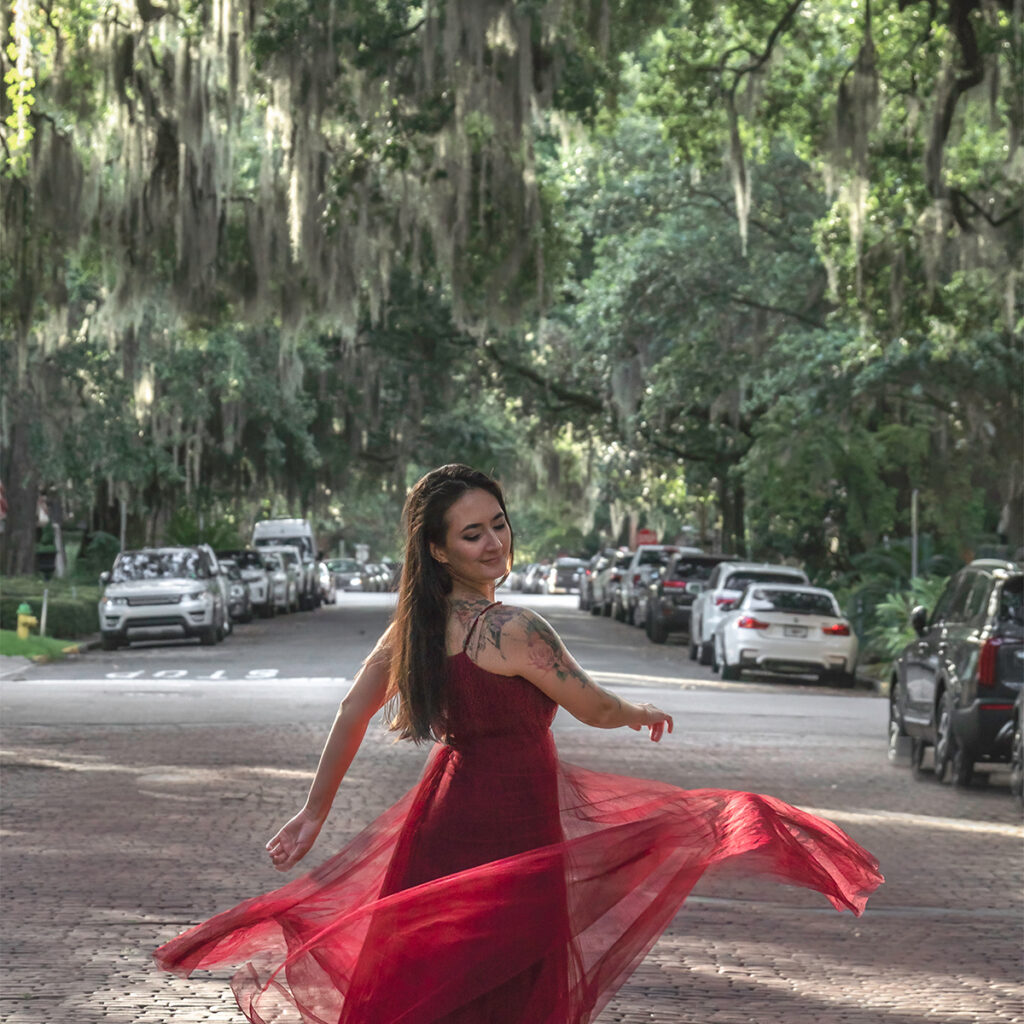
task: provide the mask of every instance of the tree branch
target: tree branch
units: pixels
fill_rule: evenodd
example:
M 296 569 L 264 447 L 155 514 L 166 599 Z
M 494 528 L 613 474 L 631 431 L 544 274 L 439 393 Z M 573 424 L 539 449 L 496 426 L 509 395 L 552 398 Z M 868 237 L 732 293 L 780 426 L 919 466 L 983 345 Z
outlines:
M 738 304 L 790 317 L 817 329 L 824 329 L 825 324 L 818 320 L 813 319 L 797 311 L 786 308 L 760 302 L 738 293 L 728 295 L 729 300 Z
M 501 368 L 516 374 L 537 385 L 546 392 L 553 395 L 567 406 L 574 406 L 593 413 L 602 413 L 606 410 L 604 402 L 594 396 L 563 386 L 556 381 L 544 376 L 532 368 L 512 361 L 502 356 L 493 345 L 485 343 L 483 347 L 484 352 Z

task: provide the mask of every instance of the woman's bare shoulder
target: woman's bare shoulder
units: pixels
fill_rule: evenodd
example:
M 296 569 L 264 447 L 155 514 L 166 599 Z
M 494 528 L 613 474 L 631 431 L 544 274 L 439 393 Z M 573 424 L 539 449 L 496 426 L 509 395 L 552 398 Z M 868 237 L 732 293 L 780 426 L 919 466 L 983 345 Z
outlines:
M 481 616 L 472 636 L 467 651 L 474 660 L 486 659 L 493 664 L 497 659 L 514 669 L 521 668 L 518 664 L 526 650 L 539 643 L 554 650 L 561 647 L 561 642 L 553 629 L 540 615 L 528 608 L 512 605 L 499 604 L 490 608 Z

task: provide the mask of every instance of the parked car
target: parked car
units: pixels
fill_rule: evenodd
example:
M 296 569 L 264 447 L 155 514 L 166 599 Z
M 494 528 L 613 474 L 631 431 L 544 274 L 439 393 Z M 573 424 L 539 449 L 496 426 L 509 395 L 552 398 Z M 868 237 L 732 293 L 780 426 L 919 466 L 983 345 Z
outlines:
M 226 574 L 222 569 L 213 548 L 207 543 L 198 543 L 197 548 L 205 554 L 212 568 L 215 580 L 221 592 L 223 603 L 226 610 L 230 607 L 230 585 Z M 230 633 L 233 628 L 233 620 L 228 611 L 225 617 L 225 632 Z
M 343 591 L 361 591 L 365 589 L 364 572 L 363 566 L 356 559 L 347 558 L 329 559 L 327 565 L 333 574 L 336 588 Z
M 535 563 L 528 565 L 524 574 L 523 587 L 523 593 L 530 594 L 540 594 L 543 590 L 545 577 L 550 568 L 550 564 Z
M 637 606 L 642 593 L 646 599 L 647 587 L 654 575 L 666 565 L 671 555 L 683 550 L 692 553 L 701 553 L 699 548 L 691 548 L 681 549 L 674 545 L 650 545 L 642 544 L 637 547 L 628 565 L 622 575 L 621 585 L 617 594 L 617 604 L 613 611 L 614 617 L 620 621 L 641 625 L 636 616 Z
M 1024 579 L 1021 563 L 984 559 L 974 561 L 952 576 L 930 615 L 924 607 L 915 607 L 910 620 L 918 637 L 906 646 L 894 665 L 890 690 L 889 741 L 891 753 L 905 736 L 911 739 L 911 763 L 919 776 L 926 750 L 933 749 L 935 775 L 940 781 L 948 777 L 957 786 L 969 785 L 977 763 L 1007 763 L 1012 757 L 1014 706 L 1024 685 Z
M 725 613 L 724 607 L 739 598 L 742 592 L 752 583 L 773 583 L 810 584 L 805 572 L 797 568 L 767 563 L 733 562 L 724 562 L 714 568 L 704 588 L 696 597 L 691 607 L 690 646 L 690 658 L 704 665 L 710 665 L 712 660 L 714 631 Z
M 297 548 L 291 545 L 268 545 L 261 546 L 260 551 L 262 556 L 272 555 L 286 575 L 287 582 L 283 607 L 279 603 L 278 610 L 287 612 L 300 610 L 307 606 L 304 602 L 305 571 Z
M 234 622 L 250 622 L 254 615 L 252 602 L 249 589 L 236 562 L 230 559 L 219 559 L 220 566 L 228 584 L 228 605 L 230 617 Z
M 522 591 L 523 587 L 523 577 L 526 566 L 522 564 L 518 564 L 513 566 L 504 585 L 511 591 Z
M 298 558 L 299 606 L 301 610 L 312 610 L 321 604 L 315 535 L 308 520 L 296 518 L 277 518 L 257 521 L 253 526 L 252 545 L 260 550 L 288 546 L 295 548 Z
M 581 559 L 569 557 L 558 557 L 550 568 L 545 583 L 546 592 L 550 594 L 567 594 L 579 591 L 580 583 L 580 578 L 586 563 Z
M 317 563 L 318 573 L 318 577 L 322 603 L 332 604 L 336 603 L 337 595 L 333 574 L 325 562 L 321 561 Z
M 844 616 L 834 595 L 827 589 L 805 586 L 754 583 L 748 586 L 737 601 L 722 606 L 726 613 L 719 621 L 714 633 L 712 666 L 726 680 L 738 680 L 744 669 L 788 674 L 816 674 L 822 680 L 846 687 L 854 686 L 858 646 L 857 636 Z
M 644 625 L 649 639 L 656 644 L 665 643 L 671 633 L 682 632 L 689 633 L 691 608 L 697 596 L 703 589 L 716 566 L 727 561 L 737 561 L 736 556 L 719 554 L 692 554 L 684 551 L 671 556 L 663 571 L 653 578 L 648 586 L 647 604 Z
M 580 576 L 579 597 L 578 608 L 583 611 L 592 611 L 595 615 L 593 595 L 593 583 L 597 573 L 607 565 L 616 555 L 616 549 L 608 548 L 593 555 L 586 563 Z
M 618 549 L 614 555 L 608 559 L 592 578 L 591 584 L 592 598 L 591 610 L 593 614 L 602 614 L 606 617 L 612 615 L 621 585 L 622 575 L 632 560 L 632 551 L 628 549 Z
M 266 568 L 270 582 L 270 591 L 273 610 L 270 614 L 285 613 L 298 609 L 298 585 L 295 575 L 289 572 L 284 559 L 277 551 L 265 549 L 259 554 Z
M 272 616 L 276 611 L 272 593 L 271 575 L 264 563 L 260 554 L 255 548 L 224 550 L 216 552 L 218 559 L 222 561 L 228 558 L 238 566 L 243 580 L 247 585 L 253 610 L 262 617 Z
M 197 637 L 201 643 L 210 645 L 220 642 L 227 632 L 228 611 L 216 570 L 205 552 L 196 547 L 165 547 L 126 551 L 118 555 L 111 570 L 100 575 L 104 590 L 99 605 L 99 620 L 102 647 L 106 650 L 114 650 L 133 641 L 166 638 Z

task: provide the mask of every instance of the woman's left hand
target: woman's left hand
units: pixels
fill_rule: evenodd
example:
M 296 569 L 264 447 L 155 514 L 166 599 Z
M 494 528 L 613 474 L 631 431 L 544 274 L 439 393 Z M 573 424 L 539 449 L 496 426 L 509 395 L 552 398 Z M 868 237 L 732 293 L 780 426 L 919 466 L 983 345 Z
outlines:
M 666 728 L 670 734 L 673 730 L 673 717 L 652 704 L 645 702 L 639 705 L 644 711 L 644 722 L 630 725 L 632 729 L 639 731 L 646 726 L 650 731 L 650 739 L 654 742 L 659 742 L 663 735 Z

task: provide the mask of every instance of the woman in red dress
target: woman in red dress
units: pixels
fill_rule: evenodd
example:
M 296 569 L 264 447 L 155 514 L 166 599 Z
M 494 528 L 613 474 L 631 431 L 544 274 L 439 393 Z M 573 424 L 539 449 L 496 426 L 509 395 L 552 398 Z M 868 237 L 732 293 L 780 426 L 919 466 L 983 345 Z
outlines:
M 154 955 L 162 968 L 179 972 L 244 962 L 231 983 L 242 1011 L 253 1024 L 580 1024 L 592 1021 L 658 938 L 705 870 L 725 862 L 822 892 L 838 908 L 859 912 L 882 879 L 875 860 L 833 824 L 767 796 L 719 790 L 683 790 L 664 784 L 585 770 L 559 762 L 549 728 L 558 705 L 591 727 L 646 729 L 655 743 L 673 729 L 672 717 L 651 704 L 632 704 L 597 685 L 579 666 L 547 623 L 530 610 L 494 602 L 494 588 L 512 566 L 513 536 L 500 486 L 485 474 L 450 464 L 425 475 L 409 494 L 404 515 L 407 539 L 397 611 L 341 704 L 304 806 L 266 845 L 271 862 L 282 872 L 294 867 L 312 847 L 372 717 L 385 705 L 401 738 L 435 741 L 420 783 L 339 852 L 302 878 L 215 916 L 161 947 Z

